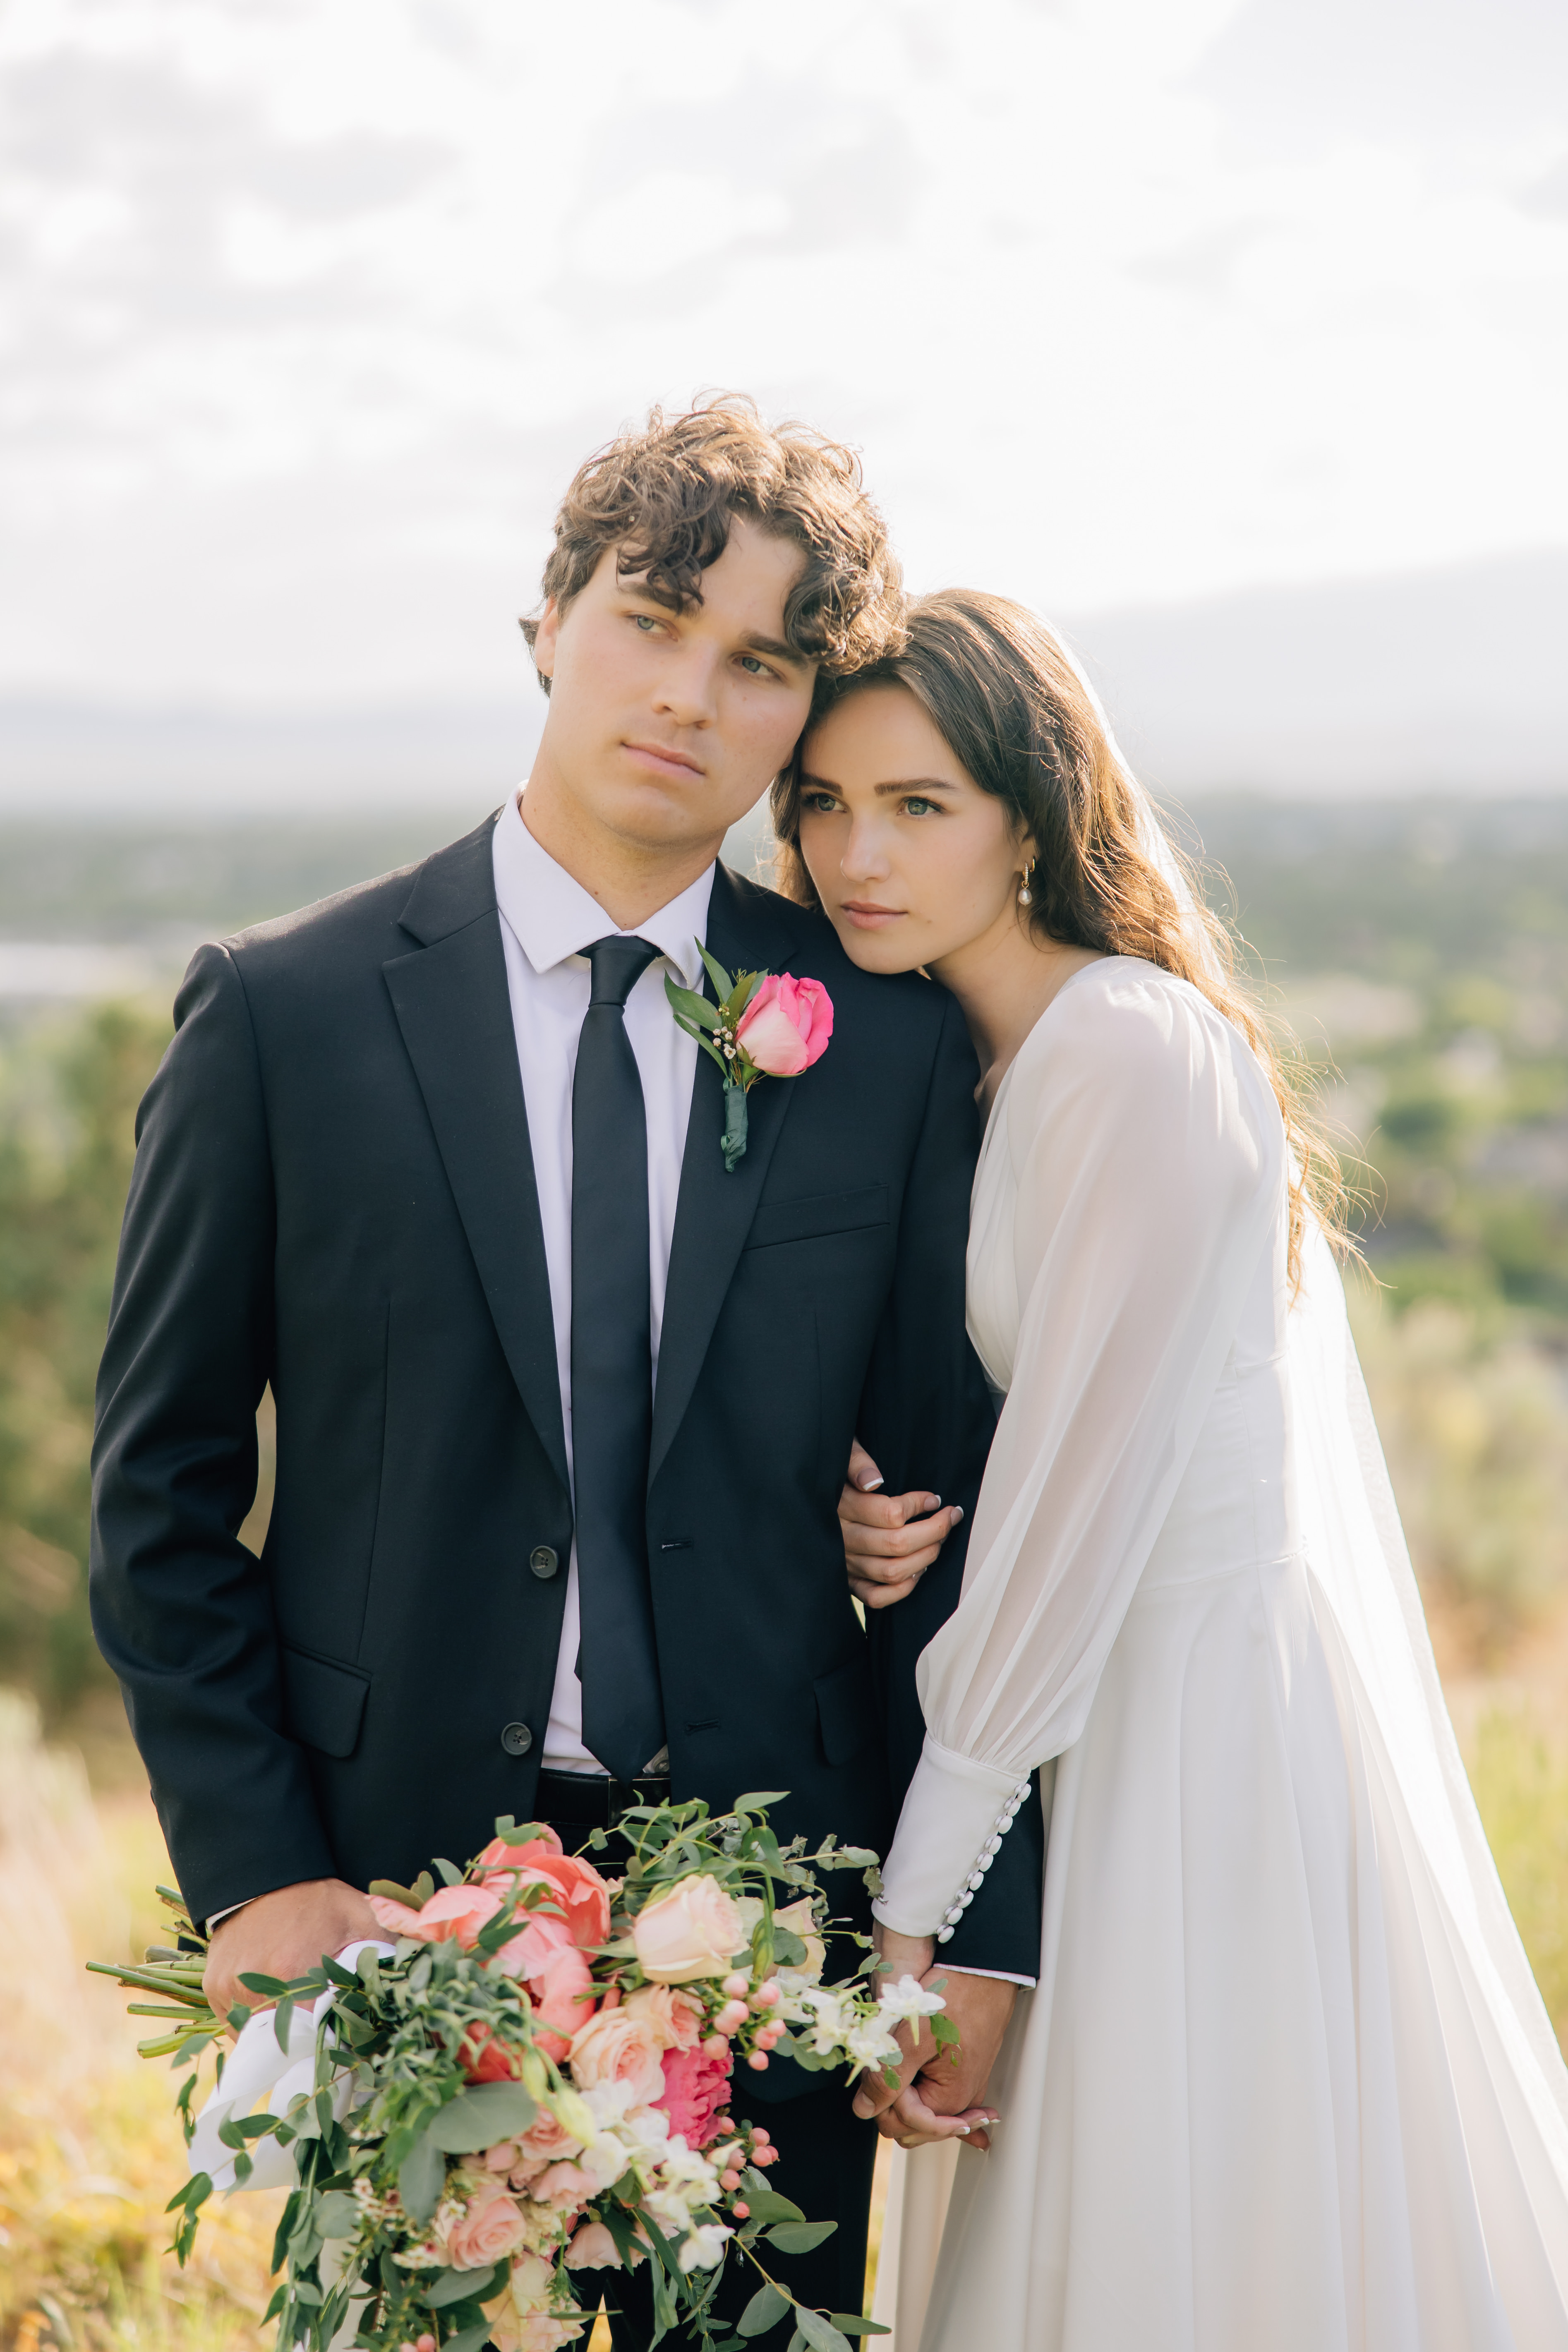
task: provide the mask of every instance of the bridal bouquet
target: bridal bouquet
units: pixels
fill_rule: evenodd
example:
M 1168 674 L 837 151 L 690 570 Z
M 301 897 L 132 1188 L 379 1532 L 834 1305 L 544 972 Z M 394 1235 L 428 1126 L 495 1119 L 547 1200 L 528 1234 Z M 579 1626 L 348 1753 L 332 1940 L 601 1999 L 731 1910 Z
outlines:
M 845 2352 L 871 2322 L 805 2309 L 767 2271 L 763 2249 L 805 2252 L 833 2231 L 767 2187 L 770 2134 L 731 2115 L 736 2065 L 760 2072 L 781 2052 L 808 2069 L 896 2065 L 900 2021 L 930 2016 L 940 2041 L 956 2040 L 937 1996 L 908 1979 L 872 1993 L 870 1951 L 848 1982 L 824 1987 L 826 1904 L 816 1872 L 876 1865 L 873 1854 L 828 1841 L 815 1854 L 777 1842 L 766 1817 L 774 1796 L 749 1794 L 717 1819 L 700 1801 L 635 1808 L 620 1825 L 631 1850 L 624 1878 L 606 1877 L 541 1825 L 498 1821 L 495 1838 L 463 1873 L 444 1861 L 410 1888 L 375 1882 L 370 1898 L 388 1942 L 354 1947 L 294 1983 L 241 1978 L 272 2013 L 230 2012 L 240 2037 L 205 2109 L 194 2116 L 195 2071 L 177 2094 L 193 2176 L 171 2201 L 181 2262 L 194 2244 L 201 2206 L 216 2189 L 290 2185 L 274 2245 L 279 2343 L 325 2352 L 334 2340 L 376 2352 L 551 2352 L 581 2335 L 600 2298 L 578 2302 L 577 2273 L 650 2264 L 656 2341 L 684 2322 L 710 2352 L 733 2352 L 793 2312 L 792 2352 Z M 142 2053 L 184 2064 L 217 2041 L 220 2029 L 200 1990 L 205 1948 L 172 1890 L 158 1891 L 175 1916 L 176 1948 L 152 1947 L 144 1967 L 92 1965 L 159 2002 L 130 2005 L 163 2022 Z M 710 2317 L 718 2278 L 731 2250 L 753 2265 L 760 2283 L 734 2335 Z

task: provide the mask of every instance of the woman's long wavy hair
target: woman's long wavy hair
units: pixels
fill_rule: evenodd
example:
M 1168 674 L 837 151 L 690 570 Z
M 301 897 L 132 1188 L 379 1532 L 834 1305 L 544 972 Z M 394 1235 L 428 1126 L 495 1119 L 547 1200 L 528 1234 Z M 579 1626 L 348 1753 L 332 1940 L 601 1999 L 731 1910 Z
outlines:
M 829 686 L 815 721 L 849 696 L 875 685 L 898 684 L 915 695 L 973 782 L 1006 805 L 1020 839 L 1031 838 L 1037 855 L 1026 921 L 1040 939 L 1150 961 L 1191 983 L 1243 1034 L 1270 1079 L 1283 1118 L 1290 1157 L 1289 1278 L 1298 1286 L 1308 1210 L 1336 1237 L 1343 1228 L 1344 1190 L 1337 1160 L 1314 1118 L 1308 1074 L 1280 1054 L 1252 996 L 1236 977 L 1235 941 L 1194 886 L 1186 907 L 1145 848 L 1139 823 L 1140 801 L 1089 688 L 1050 629 L 1026 609 L 1000 597 L 953 589 L 912 603 L 903 648 Z M 802 904 L 820 904 L 799 849 L 799 756 L 772 792 L 779 887 Z

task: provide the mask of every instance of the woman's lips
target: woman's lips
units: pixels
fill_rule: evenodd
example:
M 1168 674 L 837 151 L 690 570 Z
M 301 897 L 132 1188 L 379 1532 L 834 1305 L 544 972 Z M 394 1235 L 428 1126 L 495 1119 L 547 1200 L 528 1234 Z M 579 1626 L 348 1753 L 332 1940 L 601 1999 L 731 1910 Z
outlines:
M 658 772 L 668 775 L 701 775 L 705 772 L 694 759 L 671 748 L 637 741 L 626 741 L 622 746 L 633 758 Z
M 873 902 L 847 901 L 841 903 L 842 910 L 856 928 L 865 930 L 879 929 L 902 918 L 906 910 L 881 906 Z

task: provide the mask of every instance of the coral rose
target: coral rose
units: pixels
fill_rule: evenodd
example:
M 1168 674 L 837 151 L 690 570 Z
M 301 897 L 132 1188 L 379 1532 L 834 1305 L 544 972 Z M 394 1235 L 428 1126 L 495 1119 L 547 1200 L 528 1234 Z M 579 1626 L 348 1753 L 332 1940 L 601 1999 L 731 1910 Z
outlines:
M 788 973 L 765 977 L 736 1026 L 736 1037 L 758 1069 L 768 1075 L 795 1076 L 812 1066 L 826 1050 L 833 1031 L 833 1006 L 824 985 L 811 979 L 797 980 Z
M 647 1984 L 638 1988 L 626 1998 L 626 2011 L 647 2021 L 663 2048 L 689 2049 L 703 2033 L 703 2009 L 692 1999 L 665 1984 Z
M 591 1948 L 608 1940 L 610 1921 L 609 1892 L 598 1873 L 586 1861 L 563 1853 L 553 1833 L 513 1848 L 498 1837 L 479 1858 L 485 1873 L 481 1882 L 503 1899 L 514 1887 L 543 1887 L 579 1948 Z M 532 1915 L 542 1925 L 554 1916 L 549 1910 Z
M 671 2133 L 682 2136 L 691 2149 L 706 2148 L 728 2126 L 729 2118 L 723 2111 L 728 2099 L 732 2061 L 727 2056 L 720 2062 L 708 2055 L 700 2046 L 668 2052 L 663 2062 L 663 2090 L 654 2103 L 668 2115 Z
M 580 2089 L 587 2090 L 605 2083 L 625 2083 L 632 2088 L 637 2105 L 655 2103 L 663 2086 L 659 2043 L 652 2024 L 625 2007 L 593 2017 L 573 2038 L 570 2059 L 573 2076 Z
M 521 2070 L 521 2053 L 510 2049 L 494 2037 L 490 2026 L 476 2021 L 468 2031 L 458 2054 L 468 2081 L 472 2084 L 517 2079 Z
M 393 1935 L 427 1942 L 453 1939 L 465 1950 L 471 1950 L 480 1931 L 501 1907 L 501 1896 L 483 1885 L 450 1886 L 432 1895 L 417 1911 L 388 1898 L 373 1896 L 368 1899 L 379 1923 Z
M 487 2182 L 469 2196 L 460 2215 L 439 2231 L 450 2265 L 460 2270 L 488 2268 L 521 2249 L 526 2238 L 526 2224 L 517 2203 L 500 2184 Z
M 643 1908 L 633 1924 L 632 1936 L 637 1956 L 646 1975 L 656 1983 L 675 1984 L 727 1974 L 732 1958 L 747 1941 L 743 1926 L 733 1902 L 714 1878 L 694 1873 Z
M 536 2041 L 558 2064 L 564 2059 L 571 2038 L 592 2014 L 593 1979 L 588 1961 L 574 1946 L 568 1945 L 551 1954 L 538 1974 L 525 1979 L 534 2007 Z

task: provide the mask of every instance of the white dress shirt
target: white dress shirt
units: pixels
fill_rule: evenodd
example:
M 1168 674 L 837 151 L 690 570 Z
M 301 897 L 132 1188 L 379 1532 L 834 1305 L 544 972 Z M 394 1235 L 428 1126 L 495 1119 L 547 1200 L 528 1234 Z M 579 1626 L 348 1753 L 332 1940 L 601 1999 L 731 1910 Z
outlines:
M 584 950 L 617 930 L 600 905 L 533 840 L 514 795 L 500 814 L 493 836 L 494 878 L 549 1276 L 568 1468 L 574 1459 L 571 1385 L 572 1091 L 579 1035 L 589 1002 L 591 974 Z M 703 971 L 696 942 L 705 935 L 713 876 L 711 865 L 694 884 L 630 932 L 662 950 L 629 992 L 624 1021 L 641 1079 L 647 1120 L 652 1361 L 657 1373 L 666 1285 L 699 1047 L 672 1016 L 663 984 L 671 969 L 679 982 L 699 989 Z M 574 1540 L 553 1693 L 542 1761 L 545 1770 L 604 1770 L 582 1741 L 582 1687 L 575 1670 L 580 1637 L 579 1574 Z

